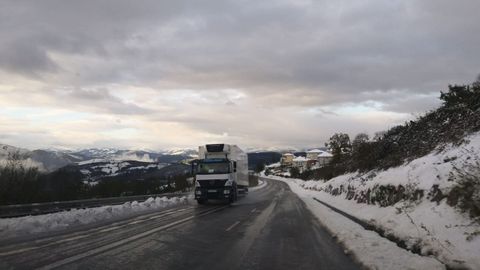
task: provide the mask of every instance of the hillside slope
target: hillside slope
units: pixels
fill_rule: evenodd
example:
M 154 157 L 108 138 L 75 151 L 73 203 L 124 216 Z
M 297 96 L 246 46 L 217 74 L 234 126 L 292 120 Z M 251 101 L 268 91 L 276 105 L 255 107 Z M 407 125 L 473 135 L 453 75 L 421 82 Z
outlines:
M 330 204 L 377 227 L 391 237 L 396 238 L 403 242 L 408 249 L 426 255 L 432 255 L 453 268 L 466 267 L 473 269 L 480 269 L 480 259 L 477 254 L 480 249 L 480 180 L 480 131 L 465 138 L 465 143 L 458 145 L 450 144 L 423 157 L 415 159 L 400 166 L 386 170 L 375 170 L 364 173 L 351 173 L 339 176 L 325 182 L 315 181 L 291 180 L 304 189 L 314 191 L 317 198 Z

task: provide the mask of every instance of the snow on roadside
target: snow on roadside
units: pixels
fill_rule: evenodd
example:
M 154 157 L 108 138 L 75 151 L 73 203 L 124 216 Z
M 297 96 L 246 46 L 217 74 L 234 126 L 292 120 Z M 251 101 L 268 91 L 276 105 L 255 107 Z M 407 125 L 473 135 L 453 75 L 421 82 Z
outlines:
M 142 212 L 165 208 L 171 206 L 188 203 L 192 196 L 184 197 L 174 197 L 170 198 L 164 197 L 149 198 L 143 202 L 134 201 L 125 203 L 121 205 L 114 205 L 83 209 L 77 209 L 49 214 L 42 215 L 13 218 L 0 219 L 0 238 L 8 236 L 11 237 L 16 235 L 31 234 L 42 232 L 65 229 L 71 226 L 89 224 Z
M 333 206 L 349 214 L 366 221 L 385 231 L 385 234 L 393 235 L 397 238 L 402 239 L 409 246 L 418 246 L 422 255 L 433 255 L 443 262 L 451 266 L 459 267 L 466 266 L 472 269 L 480 269 L 480 261 L 478 256 L 480 248 L 480 240 L 478 236 L 468 241 L 469 235 L 474 235 L 479 232 L 480 227 L 465 216 L 446 204 L 445 199 L 439 204 L 425 200 L 420 202 L 414 206 L 408 206 L 408 202 L 401 202 L 393 206 L 385 207 L 380 207 L 373 205 L 359 204 L 354 201 L 347 200 L 342 196 L 333 196 L 327 193 L 311 190 L 316 198 Z
M 346 253 L 350 253 L 358 262 L 369 269 L 387 269 L 391 270 L 418 269 L 426 270 L 445 269 L 444 265 L 433 258 L 420 256 L 400 248 L 396 244 L 372 231 L 368 231 L 356 223 L 324 206 L 313 199 L 319 192 L 305 189 L 299 186 L 295 180 L 269 176 L 268 178 L 286 182 L 290 187 L 305 203 L 310 210 L 317 218 L 331 233 L 335 237 L 344 245 Z
M 262 188 L 266 186 L 267 185 L 266 181 L 259 180 L 258 183 L 258 185 L 253 187 L 249 188 L 249 191 L 254 191 Z

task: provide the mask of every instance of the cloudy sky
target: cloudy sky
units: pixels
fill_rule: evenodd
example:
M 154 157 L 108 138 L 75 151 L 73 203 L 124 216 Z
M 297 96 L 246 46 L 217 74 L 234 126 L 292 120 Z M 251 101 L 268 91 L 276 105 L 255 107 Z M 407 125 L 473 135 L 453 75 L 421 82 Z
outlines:
M 0 142 L 30 148 L 63 147 L 71 148 L 107 147 L 160 149 L 178 147 L 190 147 L 209 142 L 230 142 L 246 147 L 308 147 L 321 145 L 335 132 L 346 132 L 352 135 L 361 132 L 373 133 L 399 124 L 439 105 L 439 92 L 449 84 L 472 82 L 480 71 L 480 16 L 480 1 L 420 0 L 373 1 L 369 0 L 335 1 L 279 0 L 269 1 L 223 0 L 130 1 L 0 0 Z

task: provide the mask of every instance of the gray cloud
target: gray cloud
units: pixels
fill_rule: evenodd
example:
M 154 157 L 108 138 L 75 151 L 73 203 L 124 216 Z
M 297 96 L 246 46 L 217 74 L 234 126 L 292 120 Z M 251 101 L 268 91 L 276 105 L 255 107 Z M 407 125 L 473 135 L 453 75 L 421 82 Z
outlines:
M 58 71 L 58 67 L 47 54 L 46 51 L 36 45 L 28 39 L 23 39 L 21 40 L 16 40 L 12 43 L 4 42 L 6 43 L 0 43 L 0 62 L 3 68 L 27 76 L 37 78 L 43 73 L 48 72 L 53 72 Z
M 288 1 L 252 2 L 224 1 L 179 1 L 171 2 L 143 1 L 134 4 L 130 1 L 66 3 L 62 1 L 22 2 L 11 2 L 2 14 L 5 21 L 3 40 L 21 40 L 22 36 L 28 36 L 30 52 L 13 54 L 13 71 L 47 68 L 53 64 L 45 57 L 47 52 L 85 55 L 100 59 L 101 65 L 87 69 L 80 62 L 77 71 L 83 84 L 91 84 L 125 81 L 160 86 L 167 84 L 199 88 L 282 89 L 302 89 L 316 93 L 355 93 L 369 90 L 412 89 L 423 91 L 438 90 L 453 80 L 470 80 L 477 71 L 479 59 L 475 57 L 480 38 L 475 34 L 478 21 L 472 13 L 480 4 L 474 2 L 426 1 L 420 3 L 404 1 L 390 1 L 386 3 L 367 1 L 353 4 L 346 0 L 333 5 L 325 1 L 308 2 L 303 6 Z M 32 66 L 26 65 L 22 56 L 32 54 Z M 16 31 L 6 31 L 9 26 L 15 26 Z M 74 79 L 63 73 L 68 81 Z
M 0 5 L 0 73 L 1 79 L 17 76 L 38 82 L 42 86 L 34 87 L 17 79 L 10 83 L 22 93 L 0 92 L 14 100 L 16 104 L 60 107 L 95 113 L 137 116 L 144 116 L 148 121 L 180 123 L 193 129 L 219 134 L 226 133 L 252 141 L 268 127 L 274 130 L 269 136 L 285 136 L 277 143 L 287 143 L 293 132 L 279 133 L 279 127 L 294 124 L 295 130 L 305 129 L 304 142 L 311 131 L 324 132 L 312 128 L 316 121 L 339 128 L 342 126 L 318 120 L 340 117 L 334 108 L 363 104 L 384 112 L 394 112 L 402 114 L 419 113 L 439 105 L 434 95 L 451 83 L 468 83 L 480 72 L 480 37 L 477 33 L 480 20 L 476 13 L 480 8 L 480 1 L 414 1 L 295 1 L 283 0 L 261 1 L 198 1 L 194 0 L 162 1 L 149 0 L 137 1 L 44 1 L 3 1 Z M 274 109 L 288 107 L 289 111 L 280 110 L 286 118 L 269 115 Z M 232 98 L 224 89 L 233 89 L 244 96 L 239 99 Z M 248 125 L 258 114 L 262 114 L 262 125 Z M 361 129 L 366 120 L 361 118 L 357 123 L 343 122 Z M 233 122 L 251 128 L 224 128 Z M 27 93 L 38 98 L 28 101 L 19 98 Z M 375 122 L 371 129 L 389 125 Z M 170 98 L 176 94 L 183 97 L 180 101 Z M 129 89 L 132 99 L 126 98 L 125 89 Z M 312 112 L 308 117 L 303 114 L 303 109 Z M 398 121 L 385 117 L 383 121 Z
M 73 89 L 61 90 L 57 91 L 57 93 L 73 103 L 77 102 L 84 105 L 106 111 L 106 112 L 116 114 L 145 114 L 151 112 L 151 110 L 144 108 L 130 102 L 126 102 L 117 97 L 112 95 L 108 89 L 102 88 L 97 88 L 95 89 Z

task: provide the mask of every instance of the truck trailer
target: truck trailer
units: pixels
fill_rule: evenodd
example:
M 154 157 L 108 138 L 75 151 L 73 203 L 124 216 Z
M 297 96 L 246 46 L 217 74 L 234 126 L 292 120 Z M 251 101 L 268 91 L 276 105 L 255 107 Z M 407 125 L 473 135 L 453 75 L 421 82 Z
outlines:
M 231 203 L 237 200 L 239 193 L 247 193 L 249 184 L 248 173 L 248 155 L 240 149 L 237 145 L 221 144 L 208 144 L 203 146 L 199 146 L 198 159 L 194 164 L 195 184 L 195 198 L 199 204 L 203 204 L 211 199 L 219 200 L 223 200 Z

